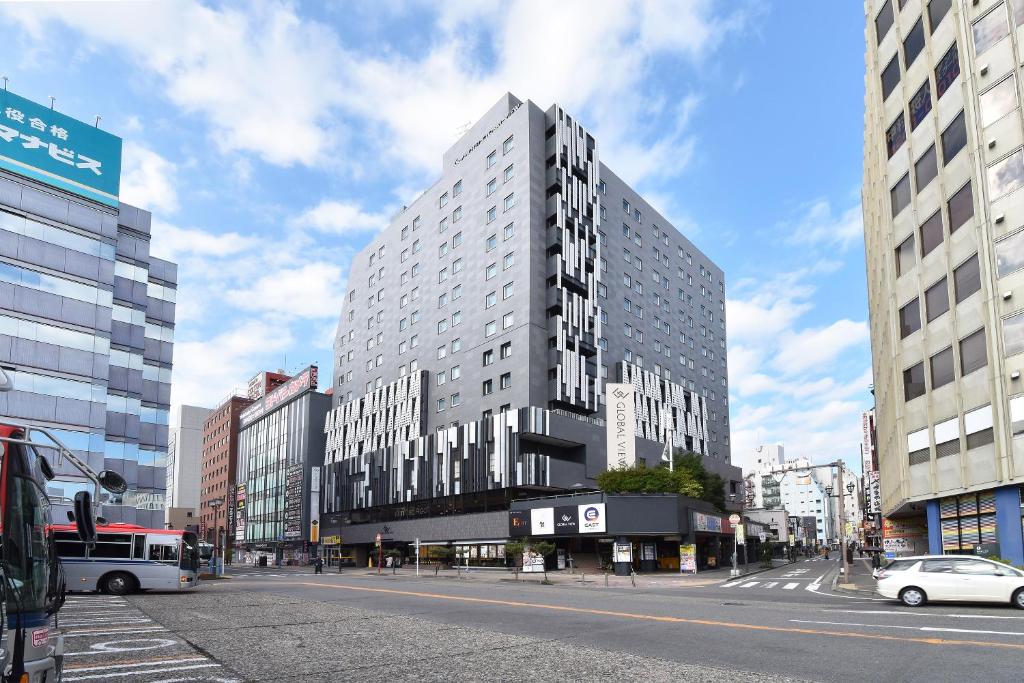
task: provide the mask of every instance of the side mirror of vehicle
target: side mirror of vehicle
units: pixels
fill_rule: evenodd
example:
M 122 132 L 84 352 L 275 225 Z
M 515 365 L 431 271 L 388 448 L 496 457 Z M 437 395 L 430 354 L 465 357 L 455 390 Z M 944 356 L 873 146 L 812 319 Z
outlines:
M 38 461 L 41 473 L 49 481 L 54 479 L 55 473 L 47 458 L 44 456 L 40 455 Z
M 90 546 L 96 543 L 96 529 L 93 521 L 92 500 L 91 494 L 87 491 L 78 491 L 74 497 L 74 516 L 77 533 L 82 542 Z
M 128 484 L 124 477 L 114 471 L 104 470 L 99 473 L 98 477 L 101 487 L 107 491 L 114 494 L 122 494 L 126 492 L 128 488 Z

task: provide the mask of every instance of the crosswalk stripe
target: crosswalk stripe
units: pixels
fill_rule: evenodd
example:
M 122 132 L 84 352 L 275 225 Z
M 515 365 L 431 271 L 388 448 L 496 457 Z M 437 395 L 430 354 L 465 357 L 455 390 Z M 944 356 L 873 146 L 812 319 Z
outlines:
M 756 581 L 752 581 L 740 587 L 744 588 L 748 588 L 756 586 L 760 582 Z
M 772 588 L 779 584 L 777 583 L 779 582 L 770 582 L 764 585 L 765 588 Z
M 733 581 L 722 585 L 724 586 L 722 587 L 733 587 L 743 582 L 741 581 Z
M 786 584 L 783 588 L 785 590 L 791 590 L 797 587 L 799 584 L 795 582 L 794 582 Z

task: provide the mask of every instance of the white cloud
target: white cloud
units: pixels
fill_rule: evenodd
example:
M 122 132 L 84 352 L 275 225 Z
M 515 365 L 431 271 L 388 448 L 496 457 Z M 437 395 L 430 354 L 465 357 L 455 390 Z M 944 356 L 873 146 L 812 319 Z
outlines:
M 832 245 L 844 250 L 863 240 L 863 218 L 862 209 L 859 203 L 843 211 L 841 215 L 836 216 L 829 201 L 822 198 L 811 203 L 806 209 L 805 213 L 795 225 L 783 228 L 790 232 L 788 241 L 793 244 L 811 244 Z
M 333 263 L 315 262 L 292 268 L 283 268 L 262 276 L 250 285 L 244 285 L 226 292 L 225 299 L 241 309 L 275 314 L 287 318 L 336 318 L 341 309 L 345 288 L 345 280 L 341 268 Z
M 152 234 L 151 252 L 158 257 L 176 262 L 187 255 L 196 256 L 224 257 L 238 254 L 256 247 L 261 242 L 257 237 L 245 236 L 233 231 L 216 233 L 196 228 L 183 228 L 154 219 Z
M 205 340 L 175 342 L 172 387 L 172 400 L 175 406 L 184 404 L 213 407 L 235 388 L 243 388 L 250 377 L 265 367 L 277 367 L 284 352 L 295 342 L 288 328 L 276 322 L 257 319 L 250 319 L 233 326 L 227 331 Z
M 318 205 L 305 211 L 292 222 L 295 227 L 308 227 L 321 232 L 336 234 L 367 232 L 375 232 L 386 226 L 389 221 L 388 217 L 384 212 L 376 213 L 368 213 L 356 204 L 331 200 L 323 200 Z
M 120 198 L 127 203 L 157 213 L 175 213 L 179 206 L 177 191 L 177 166 L 154 151 L 134 142 L 126 142 L 123 149 L 122 174 Z
M 798 332 L 785 332 L 779 340 L 779 348 L 774 360 L 774 367 L 785 374 L 790 375 L 813 369 L 828 372 L 833 361 L 850 347 L 862 345 L 868 341 L 868 327 L 866 322 L 858 322 L 842 319 L 822 328 L 802 330 Z

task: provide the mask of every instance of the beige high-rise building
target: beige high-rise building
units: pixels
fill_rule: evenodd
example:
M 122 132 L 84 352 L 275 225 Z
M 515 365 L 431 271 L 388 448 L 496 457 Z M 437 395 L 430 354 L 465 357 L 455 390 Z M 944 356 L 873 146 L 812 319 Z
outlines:
M 1023 563 L 1021 487 L 1024 481 L 1024 247 L 1024 124 L 1021 107 L 1021 65 L 1024 61 L 1024 0 L 866 0 L 866 74 L 863 206 L 875 389 L 882 514 L 886 517 L 886 545 L 892 552 L 975 552 L 979 545 L 1017 563 Z

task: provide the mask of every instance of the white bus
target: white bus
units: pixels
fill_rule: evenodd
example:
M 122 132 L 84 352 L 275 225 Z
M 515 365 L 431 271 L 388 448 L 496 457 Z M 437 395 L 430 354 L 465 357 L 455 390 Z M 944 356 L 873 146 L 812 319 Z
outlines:
M 122 595 L 141 590 L 177 591 L 191 589 L 196 585 L 199 566 L 198 538 L 192 531 L 149 529 L 132 524 L 115 523 L 96 527 L 98 541 L 90 548 L 80 541 L 73 525 L 53 525 L 52 532 L 57 554 L 63 567 L 68 591 L 101 591 L 117 595 Z

